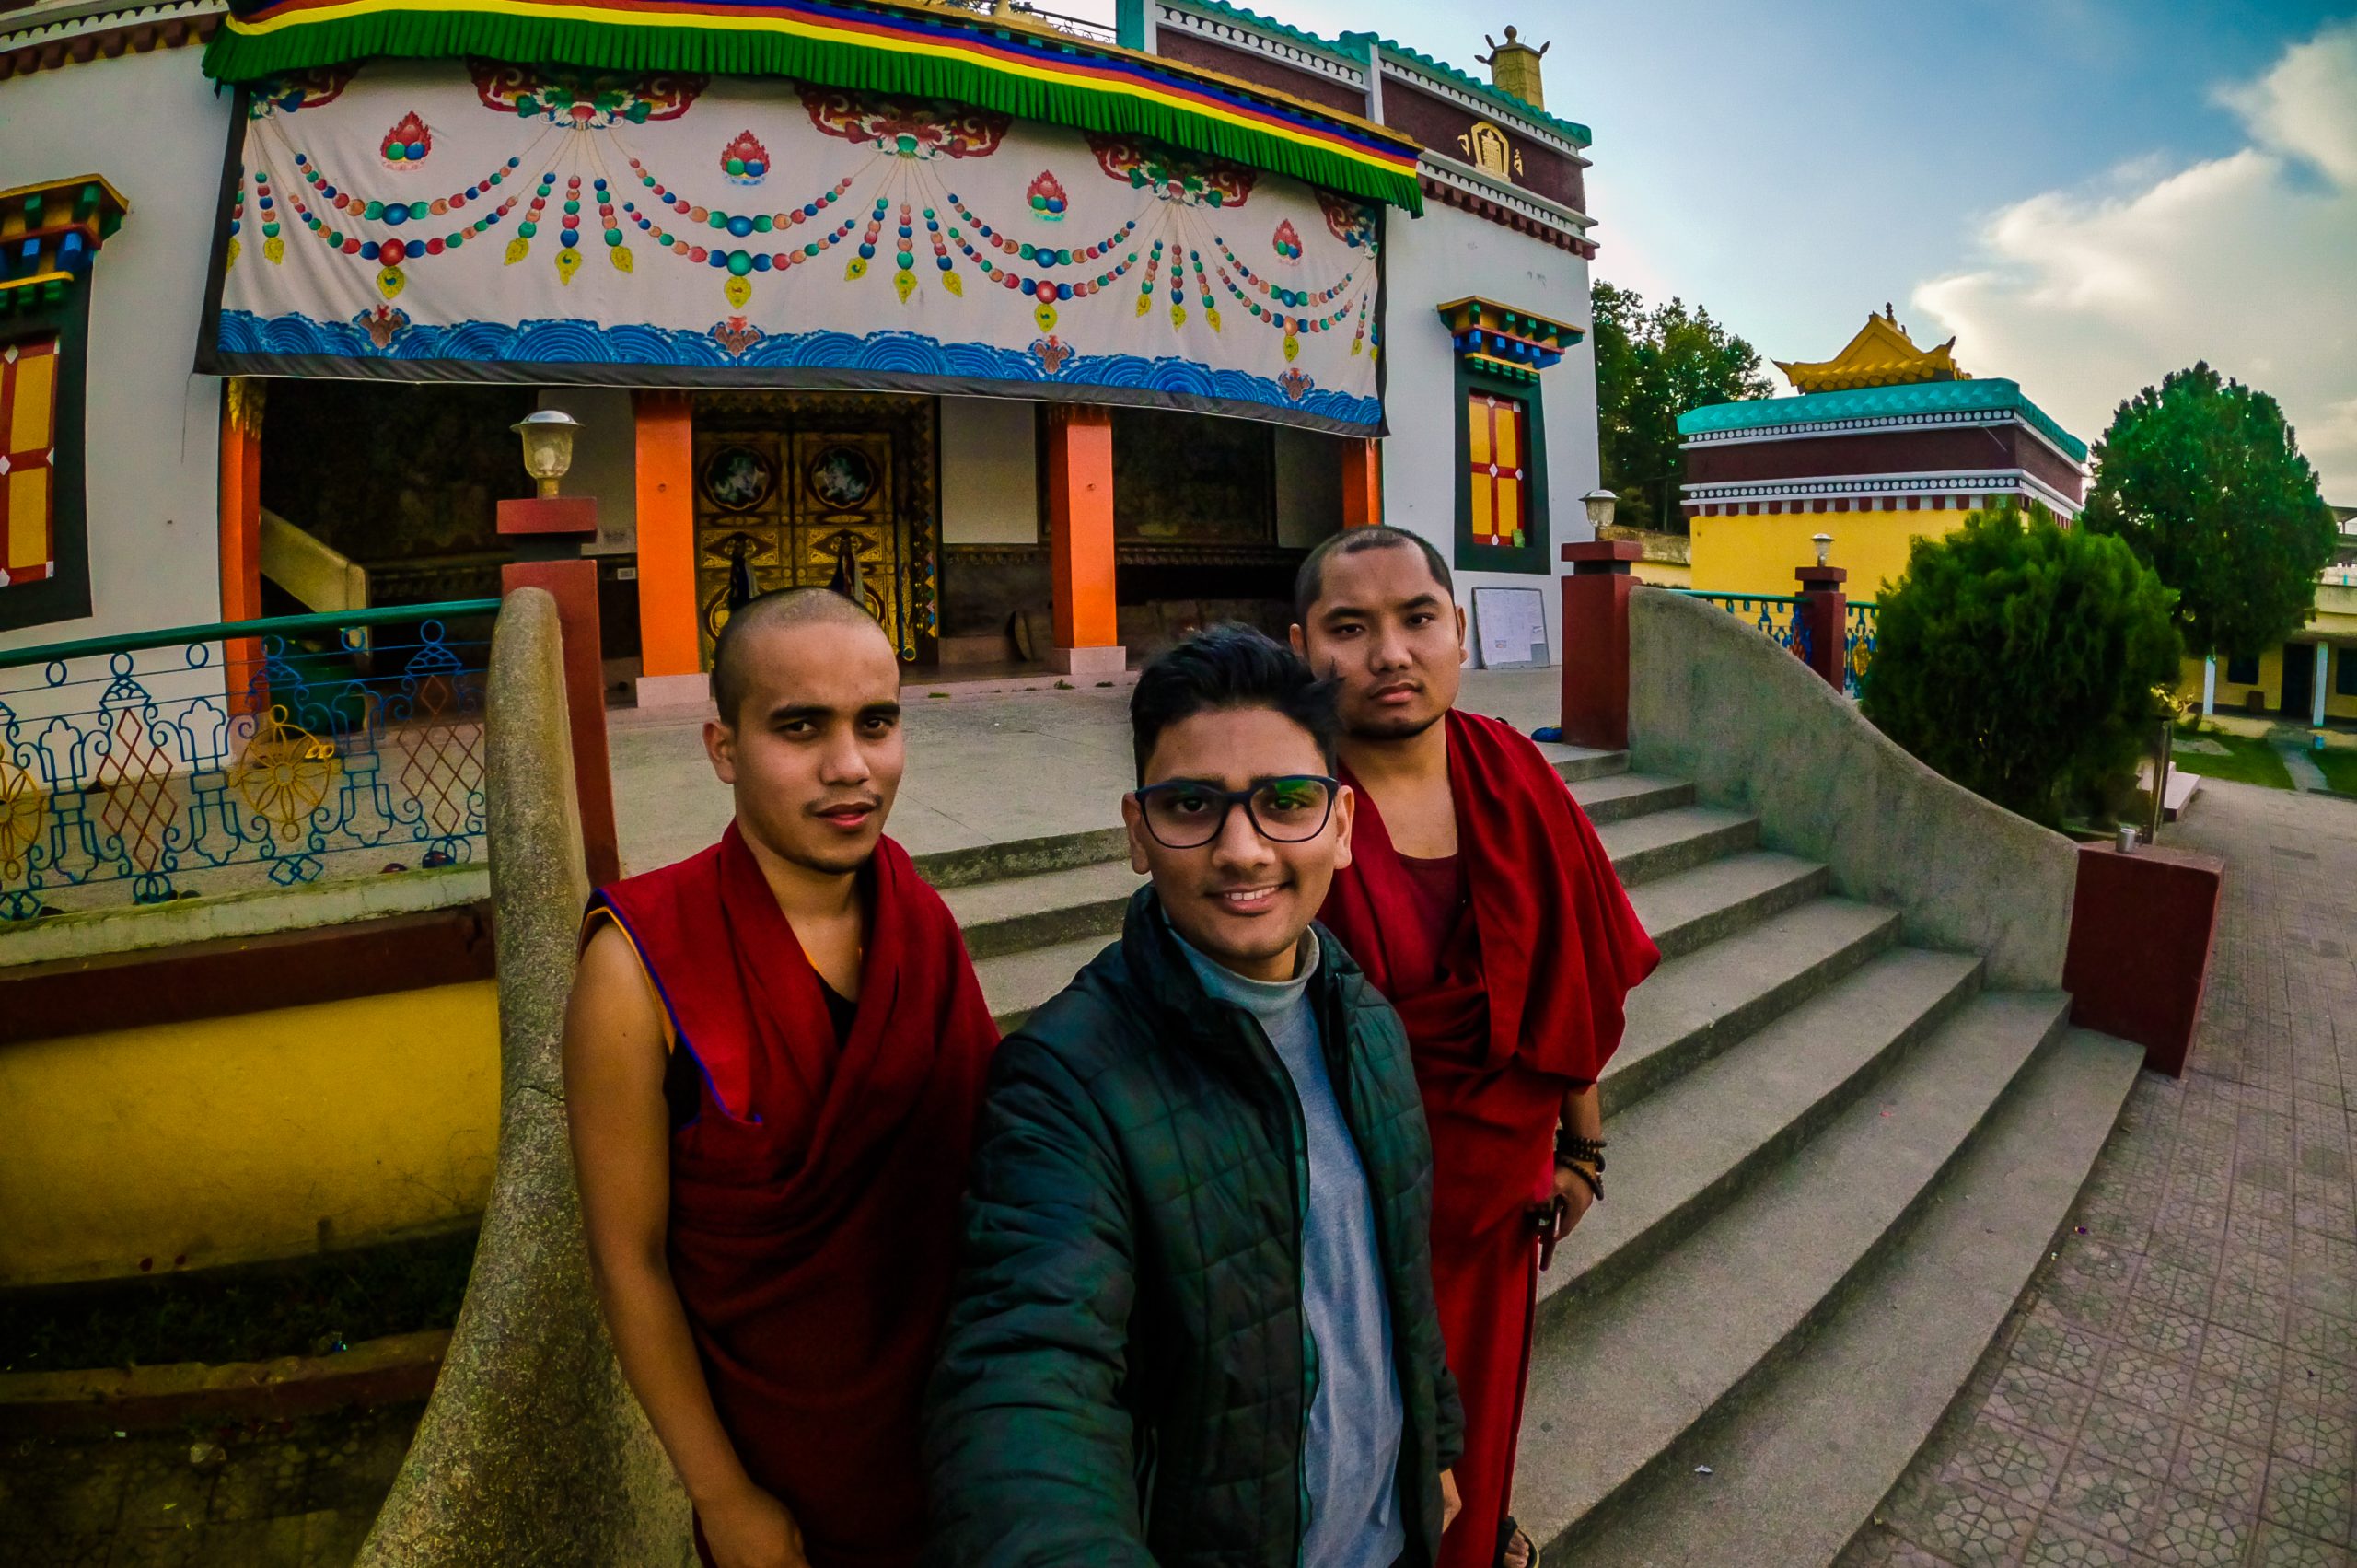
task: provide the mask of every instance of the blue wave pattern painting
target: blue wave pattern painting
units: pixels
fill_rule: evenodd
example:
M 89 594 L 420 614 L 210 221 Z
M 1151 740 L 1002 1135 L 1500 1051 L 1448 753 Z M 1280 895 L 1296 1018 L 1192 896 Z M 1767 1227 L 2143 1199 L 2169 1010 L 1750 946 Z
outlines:
M 361 322 L 322 322 L 301 313 L 268 318 L 225 308 L 218 319 L 217 350 L 224 355 L 307 356 L 423 364 L 437 362 L 631 366 L 738 370 L 824 370 L 1128 390 L 1271 407 L 1376 432 L 1381 424 L 1381 401 L 1309 386 L 1294 372 L 1282 380 L 1177 357 L 1086 354 L 1057 343 L 1053 352 L 1021 352 L 984 343 L 944 343 L 923 334 L 887 331 L 863 336 L 830 331 L 762 335 L 735 354 L 713 334 L 638 324 L 608 325 L 586 319 L 536 319 L 515 324 L 470 321 L 444 326 L 406 324 L 383 346 Z

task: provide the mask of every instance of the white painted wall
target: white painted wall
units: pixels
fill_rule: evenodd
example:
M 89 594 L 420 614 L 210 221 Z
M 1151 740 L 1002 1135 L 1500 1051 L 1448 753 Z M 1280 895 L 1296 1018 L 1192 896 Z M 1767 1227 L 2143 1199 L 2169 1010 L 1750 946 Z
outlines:
M 1341 438 L 1280 425 L 1274 431 L 1276 543 L 1284 548 L 1309 548 L 1341 527 Z
M 572 415 L 583 426 L 575 439 L 574 463 L 562 483 L 563 494 L 593 497 L 598 502 L 598 534 L 595 543 L 585 547 L 585 553 L 628 554 L 635 552 L 635 427 L 632 392 L 625 388 L 566 387 L 542 389 L 536 404 L 541 410 L 557 409 Z
M 943 396 L 938 401 L 942 540 L 946 544 L 1032 544 L 1039 538 L 1038 476 L 1037 404 L 1026 401 Z
M 128 217 L 94 264 L 86 418 L 86 477 L 93 613 L 85 619 L 0 633 L 1 648 L 214 621 L 218 619 L 218 457 L 221 381 L 191 374 L 232 101 L 202 76 L 201 48 L 188 46 L 23 75 L 0 82 L 0 190 L 94 173 L 104 176 L 128 202 Z M 248 246 L 250 263 L 260 260 L 256 238 Z
M 1389 215 L 1385 351 L 1388 356 L 1386 399 L 1390 435 L 1384 441 L 1384 522 L 1422 534 L 1454 563 L 1457 410 L 1453 346 L 1434 306 L 1475 295 L 1586 329 L 1591 323 L 1588 262 L 1578 255 L 1434 202 L 1421 219 Z M 1594 537 L 1580 498 L 1598 483 L 1593 351 L 1585 340 L 1538 378 L 1547 447 L 1550 551 Z M 1550 656 L 1561 661 L 1561 591 L 1538 575 L 1458 572 L 1458 601 L 1471 610 L 1473 587 L 1487 586 L 1540 587 L 1547 600 Z M 1559 558 L 1552 575 L 1566 572 Z

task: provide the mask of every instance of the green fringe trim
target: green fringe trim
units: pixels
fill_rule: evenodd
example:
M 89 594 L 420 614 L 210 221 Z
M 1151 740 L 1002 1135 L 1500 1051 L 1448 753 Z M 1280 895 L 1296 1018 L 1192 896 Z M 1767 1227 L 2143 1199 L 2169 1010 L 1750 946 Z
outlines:
M 1149 138 L 1422 214 L 1422 191 L 1412 172 L 1394 172 L 1275 134 L 1076 82 L 1040 81 L 966 61 L 910 54 L 857 41 L 755 31 L 583 22 L 485 13 L 437 14 L 386 10 L 250 35 L 225 25 L 207 44 L 203 69 L 217 81 L 237 84 L 330 64 L 381 56 L 432 59 L 478 56 L 515 63 L 637 74 L 669 72 L 742 76 L 781 76 L 834 87 L 951 99 L 1028 120 Z

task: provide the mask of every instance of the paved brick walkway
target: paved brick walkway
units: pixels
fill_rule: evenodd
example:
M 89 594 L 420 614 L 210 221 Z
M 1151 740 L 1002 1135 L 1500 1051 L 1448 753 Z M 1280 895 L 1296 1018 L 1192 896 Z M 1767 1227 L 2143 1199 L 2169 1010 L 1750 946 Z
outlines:
M 219 1434 L 160 1433 L 90 1440 L 21 1440 L 0 1443 L 0 1562 L 10 1568 L 347 1568 L 393 1481 L 424 1408 L 412 1406 L 337 1413 Z M 218 1443 L 226 1458 L 206 1465 L 191 1462 L 193 1445 Z
M 2164 843 L 2223 854 L 2229 865 L 2223 918 L 2201 1032 L 2185 1080 L 2143 1076 L 2060 1243 L 1945 1425 L 1843 1558 L 1844 1568 L 1879 1564 L 2259 1565 L 2353 1568 L 2357 1540 L 2357 1193 L 2352 1193 L 2351 1109 L 2357 1107 L 2357 803 L 2212 781 Z

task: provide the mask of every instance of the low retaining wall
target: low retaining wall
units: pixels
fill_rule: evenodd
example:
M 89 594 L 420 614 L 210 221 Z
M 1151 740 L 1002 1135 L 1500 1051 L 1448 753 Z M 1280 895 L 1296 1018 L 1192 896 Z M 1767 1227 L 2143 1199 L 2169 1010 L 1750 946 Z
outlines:
M 1992 985 L 2039 991 L 2061 986 L 2078 863 L 2073 842 L 1945 780 L 1866 722 L 1852 703 L 1777 644 L 1711 604 L 1658 589 L 1637 587 L 1629 612 L 1628 728 L 1633 767 L 1694 781 L 1701 801 L 1757 813 L 1764 844 L 1827 864 L 1835 892 L 1898 911 L 1906 942 L 1918 947 L 1983 954 Z
M 499 1160 L 471 1277 L 441 1376 L 401 1473 L 357 1559 L 358 1568 L 547 1564 L 573 1568 L 674 1568 L 692 1562 L 686 1504 L 667 1459 L 621 1376 L 591 1289 L 564 1114 L 560 1047 L 578 920 L 588 890 L 573 778 L 556 605 L 544 591 L 526 588 L 507 598 L 495 633 L 490 678 L 487 775 L 490 850 L 498 954 L 501 1063 Z

